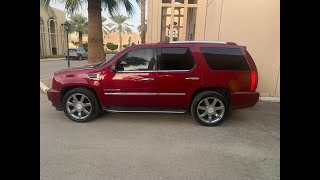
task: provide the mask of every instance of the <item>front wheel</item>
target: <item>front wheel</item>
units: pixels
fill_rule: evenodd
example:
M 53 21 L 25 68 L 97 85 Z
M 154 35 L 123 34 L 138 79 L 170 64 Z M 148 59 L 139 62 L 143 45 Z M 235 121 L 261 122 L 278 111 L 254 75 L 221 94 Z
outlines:
M 100 106 L 98 101 L 94 93 L 87 89 L 83 88 L 76 88 L 67 92 L 63 99 L 63 106 L 64 112 L 68 118 L 76 122 L 86 122 L 91 120 L 98 116 L 100 112 Z
M 196 121 L 202 125 L 207 126 L 216 126 L 223 122 L 228 114 L 230 108 L 230 104 L 226 98 L 221 94 L 217 92 L 213 91 L 204 91 L 196 96 L 193 100 L 190 110 L 193 117 Z

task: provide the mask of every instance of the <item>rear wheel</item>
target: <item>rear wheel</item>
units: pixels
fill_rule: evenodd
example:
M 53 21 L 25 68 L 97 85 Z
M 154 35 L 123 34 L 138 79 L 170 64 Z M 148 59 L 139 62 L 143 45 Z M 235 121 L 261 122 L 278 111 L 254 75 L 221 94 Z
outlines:
M 214 126 L 218 125 L 224 121 L 229 112 L 230 106 L 230 104 L 226 98 L 221 94 L 215 91 L 204 91 L 199 94 L 194 98 L 191 106 L 190 109 L 192 115 L 195 120 L 202 125 L 207 126 Z
M 68 118 L 76 122 L 86 122 L 91 120 L 98 116 L 100 112 L 100 106 L 98 101 L 94 93 L 87 89 L 83 88 L 76 88 L 67 92 L 63 99 L 63 104 L 64 112 Z

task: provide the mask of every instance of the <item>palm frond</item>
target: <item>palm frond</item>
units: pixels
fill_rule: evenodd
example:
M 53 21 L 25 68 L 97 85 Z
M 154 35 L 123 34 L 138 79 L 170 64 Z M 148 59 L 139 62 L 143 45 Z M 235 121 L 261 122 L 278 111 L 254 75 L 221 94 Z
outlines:
M 129 16 L 132 16 L 134 13 L 134 9 L 133 4 L 129 1 L 131 0 L 121 0 L 121 1 L 125 7 L 126 10 Z
M 109 24 L 104 25 L 110 28 L 116 25 L 117 24 L 111 23 L 107 23 Z
M 119 8 L 117 0 L 101 0 L 102 6 L 102 7 L 104 10 L 108 10 L 109 14 L 113 17 L 114 16 L 117 11 L 118 13 Z
M 110 32 L 117 32 L 118 31 L 117 27 L 113 27 L 115 28 L 110 29 Z
M 125 26 L 134 27 L 133 25 L 126 23 L 124 23 Z
M 102 17 L 101 16 L 102 22 L 103 24 L 107 19 L 108 18 Z
M 132 34 L 132 32 L 131 28 L 127 27 L 125 27 L 124 30 L 126 33 Z
M 61 3 L 62 1 L 65 5 L 65 8 L 69 14 L 73 14 L 75 11 L 79 10 L 82 6 L 83 0 L 61 0 Z
M 88 24 L 87 17 L 86 17 L 81 14 L 75 14 L 70 17 L 70 32 L 80 32 L 84 34 L 87 34 L 88 32 Z
M 50 0 L 40 0 L 40 7 L 42 7 L 47 10 L 48 8 L 49 6 L 50 8 Z
M 113 27 L 112 32 L 116 31 L 120 33 L 132 33 L 132 29 L 129 27 L 133 27 L 133 25 L 131 25 L 125 22 L 126 21 L 130 18 L 127 17 L 122 15 L 116 15 L 112 17 L 109 18 L 115 23 L 110 23 L 106 25 L 108 25 L 112 27 Z

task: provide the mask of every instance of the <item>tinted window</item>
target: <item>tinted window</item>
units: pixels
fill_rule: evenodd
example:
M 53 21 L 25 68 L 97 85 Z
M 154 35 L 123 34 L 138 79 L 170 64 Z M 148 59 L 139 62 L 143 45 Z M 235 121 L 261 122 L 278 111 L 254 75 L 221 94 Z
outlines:
M 246 59 L 245 58 L 242 51 L 238 48 L 221 48 L 201 47 L 200 50 L 204 56 L 207 63 L 210 67 L 211 69 L 216 70 L 250 70 L 249 66 Z
M 189 70 L 193 68 L 194 64 L 193 56 L 192 55 L 191 51 L 187 48 L 161 48 L 161 53 L 159 57 L 159 62 L 160 70 Z
M 139 49 L 129 52 L 123 56 L 117 61 L 116 68 L 119 71 L 135 71 L 154 70 L 155 68 L 155 59 L 153 55 L 153 49 Z

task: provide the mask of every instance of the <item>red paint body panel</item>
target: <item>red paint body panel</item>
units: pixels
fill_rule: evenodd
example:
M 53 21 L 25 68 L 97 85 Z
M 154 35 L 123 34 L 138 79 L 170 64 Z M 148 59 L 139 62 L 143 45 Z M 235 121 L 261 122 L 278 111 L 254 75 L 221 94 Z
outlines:
M 253 106 L 258 102 L 259 98 L 259 93 L 257 92 L 243 92 L 239 93 L 232 93 L 232 109 L 235 109 L 248 108 Z
M 48 92 L 48 97 L 54 107 L 61 108 L 61 94 L 64 88 L 73 87 L 87 87 L 92 89 L 96 94 L 103 109 L 113 106 L 132 107 L 179 108 L 188 110 L 195 92 L 201 88 L 226 88 L 231 95 L 231 105 L 233 109 L 244 108 L 251 107 L 256 104 L 259 98 L 259 93 L 251 90 L 252 83 L 252 79 L 251 75 L 252 71 L 257 71 L 256 67 L 252 58 L 245 47 L 230 43 L 226 45 L 216 44 L 177 44 L 159 43 L 157 44 L 148 44 L 131 46 L 116 55 L 107 63 L 103 67 L 95 68 L 91 66 L 87 66 L 56 72 L 54 75 L 52 88 Z M 194 67 L 188 71 L 167 71 L 135 72 L 111 72 L 109 69 L 118 59 L 128 52 L 135 49 L 146 48 L 159 48 L 162 47 L 187 47 L 191 50 L 195 63 Z M 241 48 L 247 60 L 251 70 L 249 71 L 219 71 L 210 69 L 200 51 L 200 47 L 212 47 Z M 86 76 L 89 74 L 99 74 L 99 78 L 91 79 Z M 198 77 L 200 80 L 186 80 L 190 77 Z M 110 93 L 130 93 L 123 95 L 110 95 Z M 153 81 L 143 81 L 142 78 L 153 78 Z
M 127 93 L 138 92 L 148 94 L 157 93 L 157 72 L 143 73 L 132 72 L 124 73 L 126 72 L 120 73 L 116 73 L 108 72 L 104 77 L 101 88 L 103 88 L 105 93 L 114 93 L 120 92 L 119 89 L 123 93 Z M 153 107 L 157 105 L 156 97 L 152 95 L 107 95 L 106 96 L 107 101 L 103 105 L 104 107 L 117 106 L 121 106 L 136 107 L 134 106 L 143 107 Z M 154 78 L 154 81 L 143 81 L 142 78 Z
M 59 109 L 61 108 L 60 92 L 61 91 L 57 91 L 53 89 L 49 89 L 47 92 L 48 99 L 52 102 L 52 106 L 53 106 Z

